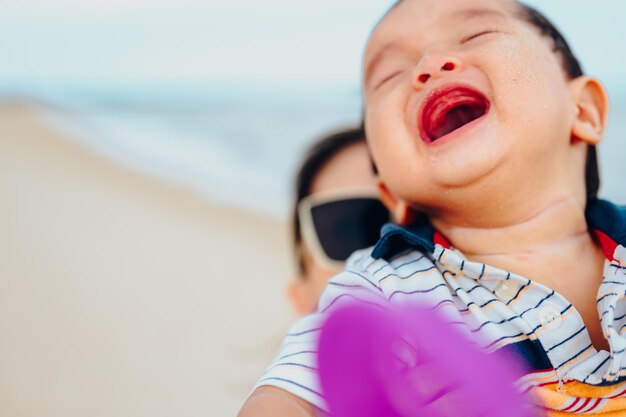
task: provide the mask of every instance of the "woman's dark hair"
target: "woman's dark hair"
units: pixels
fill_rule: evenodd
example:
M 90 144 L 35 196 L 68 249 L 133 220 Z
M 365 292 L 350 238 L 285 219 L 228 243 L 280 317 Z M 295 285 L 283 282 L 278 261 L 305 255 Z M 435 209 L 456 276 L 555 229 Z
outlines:
M 553 51 L 559 55 L 562 61 L 562 65 L 568 77 L 572 79 L 582 76 L 584 72 L 579 61 L 573 52 L 566 39 L 563 35 L 549 19 L 536 9 L 530 6 L 516 0 L 520 8 L 520 17 L 538 29 L 542 35 L 551 39 L 553 43 Z M 600 181 L 599 166 L 596 147 L 590 144 L 588 147 L 585 171 L 587 201 L 597 198 L 600 186 Z M 403 0 L 398 0 L 391 8 L 390 10 L 396 7 Z
M 298 206 L 301 200 L 311 194 L 311 188 L 314 181 L 320 171 L 330 160 L 334 156 L 344 149 L 356 143 L 365 143 L 365 138 L 363 130 L 361 127 L 339 131 L 321 138 L 310 147 L 305 156 L 296 175 L 295 186 L 295 199 L 293 203 L 292 210 L 293 243 L 297 258 L 297 262 L 300 273 L 304 272 L 304 264 L 301 250 L 302 234 L 298 216 Z

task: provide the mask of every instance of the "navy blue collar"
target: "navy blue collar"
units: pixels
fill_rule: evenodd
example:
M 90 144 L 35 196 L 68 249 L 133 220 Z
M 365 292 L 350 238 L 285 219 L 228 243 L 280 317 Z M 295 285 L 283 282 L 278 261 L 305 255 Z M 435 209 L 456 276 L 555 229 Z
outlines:
M 394 257 L 407 250 L 413 249 L 425 253 L 432 253 L 435 248 L 435 229 L 429 224 L 424 224 L 413 226 L 404 226 L 388 223 L 381 229 L 381 238 L 375 246 L 371 256 L 375 259 L 384 259 L 389 261 Z M 615 205 L 607 201 L 595 199 L 588 202 L 586 213 L 587 222 L 590 229 L 599 231 L 608 237 L 614 245 L 626 246 L 626 207 Z M 608 252 L 606 256 L 613 256 Z
M 605 234 L 613 241 L 617 244 L 626 247 L 626 206 L 619 206 L 604 200 L 596 199 L 589 202 L 587 207 L 586 214 L 587 222 L 590 228 L 601 232 Z
M 411 227 L 405 226 L 401 226 L 391 223 L 386 223 L 381 230 L 381 237 L 375 246 L 371 256 L 375 259 L 384 259 L 388 261 L 395 256 L 409 249 L 415 249 L 425 253 L 432 253 L 435 247 L 434 242 L 434 228 L 429 224 Z

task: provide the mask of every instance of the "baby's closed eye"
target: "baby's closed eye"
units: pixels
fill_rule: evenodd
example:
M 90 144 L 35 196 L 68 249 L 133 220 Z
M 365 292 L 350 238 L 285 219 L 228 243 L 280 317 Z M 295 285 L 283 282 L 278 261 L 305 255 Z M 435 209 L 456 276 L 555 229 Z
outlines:
M 382 76 L 380 80 L 374 83 L 374 85 L 373 89 L 375 90 L 377 89 L 387 82 L 391 80 L 402 73 L 404 71 L 402 70 L 397 70 L 392 72 L 391 72 L 386 75 Z
M 460 42 L 462 44 L 464 44 L 473 40 L 484 36 L 493 34 L 500 33 L 500 31 L 493 29 L 489 29 L 487 30 L 482 30 L 478 32 L 475 32 L 469 35 L 462 38 Z

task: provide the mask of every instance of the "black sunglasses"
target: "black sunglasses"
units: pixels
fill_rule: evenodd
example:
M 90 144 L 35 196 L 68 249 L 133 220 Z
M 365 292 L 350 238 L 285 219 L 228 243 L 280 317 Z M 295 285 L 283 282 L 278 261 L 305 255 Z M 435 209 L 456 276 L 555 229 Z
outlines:
M 372 246 L 379 240 L 381 227 L 390 220 L 389 212 L 379 199 L 375 189 L 365 188 L 337 190 L 330 192 L 312 194 L 304 198 L 298 205 L 298 213 L 303 239 L 315 259 L 325 266 L 333 268 L 341 267 L 345 261 L 354 251 Z

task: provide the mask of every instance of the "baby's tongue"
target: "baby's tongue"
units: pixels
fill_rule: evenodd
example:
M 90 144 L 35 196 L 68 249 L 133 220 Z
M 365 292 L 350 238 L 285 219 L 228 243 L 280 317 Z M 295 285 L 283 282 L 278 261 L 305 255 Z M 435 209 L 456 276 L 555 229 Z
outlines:
M 458 129 L 476 119 L 480 116 L 474 106 L 466 105 L 462 105 L 454 108 L 441 115 L 439 119 L 433 124 L 433 128 L 430 134 L 434 141 Z

